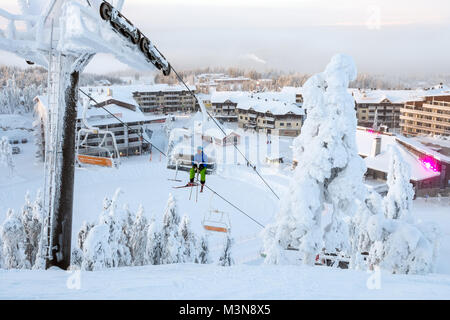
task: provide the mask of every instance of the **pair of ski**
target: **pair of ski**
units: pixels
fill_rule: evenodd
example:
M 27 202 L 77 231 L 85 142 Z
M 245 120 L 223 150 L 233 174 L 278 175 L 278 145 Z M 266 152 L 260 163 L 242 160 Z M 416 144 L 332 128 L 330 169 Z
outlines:
M 196 198 L 196 202 L 198 202 L 198 187 L 200 184 L 196 182 L 192 183 L 188 183 L 188 184 L 183 186 L 173 187 L 175 189 L 191 188 L 190 193 L 189 200 L 193 199 L 192 198 L 192 191 L 194 187 L 197 187 Z M 200 193 L 204 192 L 203 191 L 203 186 L 201 186 L 201 190 Z

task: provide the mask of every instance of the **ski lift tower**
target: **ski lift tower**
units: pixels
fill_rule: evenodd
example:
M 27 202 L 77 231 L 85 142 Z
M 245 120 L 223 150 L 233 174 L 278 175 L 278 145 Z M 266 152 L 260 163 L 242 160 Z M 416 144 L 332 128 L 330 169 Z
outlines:
M 124 0 L 109 1 L 97 0 L 18 0 L 22 13 L 12 14 L 0 8 L 0 18 L 7 19 L 8 25 L 5 30 L 0 29 L 0 49 L 14 53 L 26 60 L 29 65 L 38 64 L 48 70 L 48 105 L 45 137 L 46 141 L 45 160 L 45 203 L 46 217 L 44 221 L 41 252 L 45 256 L 46 268 L 56 266 L 66 270 L 70 265 L 71 249 L 75 156 L 76 126 L 78 99 L 78 87 L 80 74 L 97 53 L 108 53 L 114 55 L 119 61 L 139 70 L 150 70 L 159 69 L 166 75 L 170 74 L 171 68 L 169 63 L 147 37 L 120 13 Z

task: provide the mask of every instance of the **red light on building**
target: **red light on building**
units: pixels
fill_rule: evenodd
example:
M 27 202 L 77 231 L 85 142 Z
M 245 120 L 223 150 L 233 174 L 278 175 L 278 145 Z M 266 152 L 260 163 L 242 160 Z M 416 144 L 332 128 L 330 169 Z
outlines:
M 423 164 L 426 169 L 439 173 L 440 171 L 440 166 L 438 161 L 432 157 L 430 156 L 424 156 L 419 159 L 419 161 Z

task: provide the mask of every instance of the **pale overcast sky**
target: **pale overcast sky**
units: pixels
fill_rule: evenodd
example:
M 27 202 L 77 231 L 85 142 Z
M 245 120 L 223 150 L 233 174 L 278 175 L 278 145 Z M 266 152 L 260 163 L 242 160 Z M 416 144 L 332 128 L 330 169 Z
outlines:
M 157 44 L 160 49 L 177 69 L 212 66 L 233 66 L 255 68 L 260 70 L 273 69 L 289 70 L 309 73 L 320 71 L 334 53 L 343 52 L 353 55 L 361 72 L 394 74 L 443 73 L 450 73 L 450 1 L 444 0 L 272 0 L 126 0 L 123 13 Z M 108 56 L 102 55 L 95 58 L 87 70 L 93 72 L 103 72 L 128 69 Z M 0 64 L 25 65 L 22 61 L 0 50 Z M 0 0 L 0 7 L 9 11 L 18 12 L 16 0 Z

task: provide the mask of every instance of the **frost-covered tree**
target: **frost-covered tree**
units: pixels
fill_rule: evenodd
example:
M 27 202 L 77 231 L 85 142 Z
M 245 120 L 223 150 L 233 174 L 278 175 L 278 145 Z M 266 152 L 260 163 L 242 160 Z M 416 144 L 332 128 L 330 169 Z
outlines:
M 179 262 L 179 251 L 177 237 L 178 239 L 178 229 L 180 218 L 177 211 L 176 201 L 172 194 L 170 194 L 165 211 L 163 218 L 163 224 L 161 232 L 161 239 L 162 249 L 161 264 L 170 264 Z
M 195 262 L 198 263 L 203 264 L 207 264 L 211 262 L 210 260 L 209 245 L 208 239 L 206 235 L 205 235 L 203 236 L 202 236 L 199 242 L 199 245 L 197 249 L 198 255 Z
M 108 209 L 100 218 L 100 224 L 105 224 L 109 226 L 109 244 L 112 256 L 111 258 L 113 267 L 130 266 L 131 264 L 131 256 L 129 240 L 130 218 L 130 213 L 126 206 L 123 210 L 118 209 L 118 199 L 122 191 L 118 189 L 112 199 Z
M 403 159 L 398 148 L 394 146 L 390 146 L 389 150 L 391 154 L 387 182 L 389 189 L 388 193 L 385 199 L 386 216 L 391 219 L 402 219 L 409 220 L 410 218 L 409 214 L 414 196 L 414 190 L 412 185 L 410 182 L 411 176 L 409 164 Z
M 85 249 L 84 248 L 84 244 L 88 235 L 90 231 L 95 225 L 94 223 L 90 223 L 86 221 L 84 221 L 79 231 L 77 236 L 77 240 L 78 248 L 81 250 Z
M 12 152 L 12 148 L 7 138 L 8 137 L 2 137 L 0 140 L 0 165 L 2 165 L 8 168 L 10 176 L 12 176 L 14 172 L 15 165 Z
M 369 231 L 370 219 L 374 216 L 383 217 L 383 210 L 382 199 L 380 195 L 374 191 L 368 189 L 364 201 L 359 201 L 358 213 L 351 218 L 350 227 L 350 238 L 352 250 L 350 265 L 351 268 L 364 269 L 368 267 L 368 262 L 364 259 L 370 251 L 374 243 L 370 236 Z
M 101 270 L 107 268 L 111 268 L 116 266 L 113 261 L 113 250 L 110 245 L 110 227 L 106 224 L 100 224 L 92 228 L 89 233 L 84 244 L 83 255 L 82 269 L 88 271 L 92 271 Z
M 33 122 L 33 131 L 35 148 L 36 148 L 35 154 L 35 158 L 36 158 L 38 162 L 44 162 L 45 160 L 45 131 L 43 125 L 43 121 L 44 121 L 40 116 L 36 116 L 34 121 Z
M 197 242 L 195 234 L 192 231 L 189 217 L 184 215 L 179 226 L 178 234 L 179 248 L 179 262 L 184 263 L 190 263 L 195 262 L 197 253 L 196 250 L 196 244 Z
M 297 248 L 300 259 L 306 264 L 314 264 L 316 255 L 323 248 L 330 252 L 350 252 L 348 218 L 354 215 L 358 208 L 355 200 L 363 194 L 363 177 L 366 170 L 363 160 L 358 156 L 355 134 L 357 125 L 353 98 L 348 91 L 349 82 L 356 78 L 356 67 L 351 57 L 344 55 L 335 55 L 325 71 L 310 78 L 304 86 L 304 106 L 308 113 L 301 135 L 294 141 L 294 156 L 299 162 L 288 190 L 284 196 L 275 223 L 267 227 L 264 233 L 264 247 L 266 255 L 265 263 L 282 263 L 285 259 L 284 250 L 290 247 Z M 322 216 L 327 206 L 327 221 L 322 221 Z
M 230 266 L 234 265 L 234 261 L 232 253 L 232 248 L 234 241 L 230 235 L 231 234 L 227 234 L 227 236 L 224 242 L 224 244 L 222 252 L 219 259 L 219 265 L 222 266 Z
M 1 236 L 3 243 L 4 267 L 7 269 L 28 269 L 31 267 L 29 261 L 27 260 L 25 251 L 26 235 L 21 219 L 20 214 L 15 213 L 12 209 L 8 210 L 6 219 L 3 224 L 1 230 Z
M 20 217 L 25 233 L 25 252 L 26 258 L 31 265 L 33 265 L 32 262 L 32 254 L 33 250 L 32 241 L 30 237 L 30 233 L 32 232 L 31 227 L 31 226 L 33 219 L 33 209 L 31 201 L 29 192 L 27 190 L 25 197 L 25 203 L 22 208 Z
M 158 230 L 156 222 L 153 219 L 149 224 L 147 236 L 146 253 L 145 259 L 147 264 L 156 265 L 161 264 L 163 249 L 161 233 Z
M 30 262 L 31 266 L 35 265 L 37 256 L 41 242 L 42 225 L 44 216 L 43 200 L 42 196 L 42 192 L 38 190 L 35 201 L 31 203 L 28 191 L 25 197 L 25 204 L 22 208 L 21 220 L 26 234 L 26 252 L 27 260 Z
M 147 242 L 148 234 L 148 225 L 147 220 L 144 214 L 144 209 L 142 205 L 140 205 L 138 210 L 133 224 L 131 230 L 131 235 L 130 240 L 132 261 L 134 266 L 141 266 L 146 264 L 146 260 L 145 258 Z
M 85 224 L 79 234 L 79 246 L 82 247 L 83 255 L 83 259 L 82 268 L 86 270 L 99 270 L 103 268 L 130 266 L 132 261 L 131 257 L 129 236 L 131 228 L 131 214 L 126 205 L 121 209 L 118 208 L 118 199 L 122 190 L 118 189 L 111 200 L 105 198 L 103 202 L 103 210 L 98 222 L 94 227 Z

